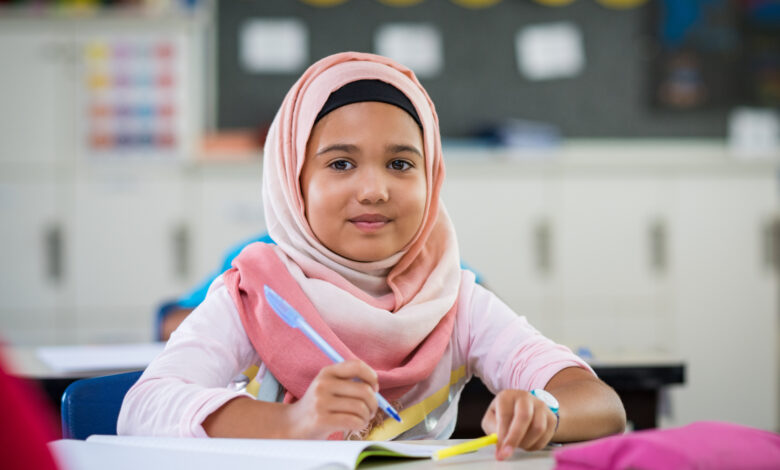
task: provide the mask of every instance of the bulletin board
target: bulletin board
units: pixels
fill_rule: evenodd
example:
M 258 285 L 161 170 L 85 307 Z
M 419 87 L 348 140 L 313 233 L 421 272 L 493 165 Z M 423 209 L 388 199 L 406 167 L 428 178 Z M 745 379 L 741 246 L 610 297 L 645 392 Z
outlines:
M 561 2 L 522 0 L 502 0 L 484 8 L 467 8 L 464 1 L 438 0 L 395 2 L 410 5 L 405 7 L 390 6 L 391 1 L 357 0 L 318 2 L 333 5 L 329 7 L 313 6 L 314 1 L 288 0 L 217 1 L 217 85 L 216 122 L 220 129 L 260 127 L 271 121 L 285 94 L 303 70 L 268 73 L 248 72 L 239 58 L 239 30 L 251 18 L 295 18 L 305 25 L 309 50 L 307 64 L 332 53 L 348 50 L 374 52 L 374 33 L 386 23 L 406 23 L 435 25 L 443 39 L 443 61 L 441 73 L 421 80 L 437 106 L 443 136 L 467 138 L 487 126 L 509 119 L 526 119 L 555 125 L 565 137 L 722 137 L 726 135 L 729 104 L 723 100 L 705 108 L 680 112 L 655 105 L 652 91 L 658 67 L 658 1 L 616 2 L 588 0 Z M 585 65 L 577 76 L 541 81 L 528 80 L 518 72 L 514 39 L 520 29 L 528 26 L 564 22 L 578 27 L 583 40 Z M 631 8 L 609 7 L 610 3 L 635 3 Z M 557 8 L 545 4 L 558 3 Z

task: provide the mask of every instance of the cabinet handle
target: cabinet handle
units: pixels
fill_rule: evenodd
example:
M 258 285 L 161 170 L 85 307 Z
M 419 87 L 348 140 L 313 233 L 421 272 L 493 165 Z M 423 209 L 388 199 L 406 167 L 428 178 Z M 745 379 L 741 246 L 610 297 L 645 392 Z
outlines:
M 764 263 L 765 267 L 771 270 L 777 274 L 780 273 L 780 216 L 773 216 L 764 224 L 763 231 L 763 240 L 762 247 Z
M 650 265 L 652 270 L 658 275 L 662 275 L 666 274 L 668 263 L 667 234 L 667 229 L 666 222 L 660 218 L 651 223 L 649 230 Z
M 663 219 L 655 219 L 650 225 L 649 237 L 650 243 L 650 266 L 653 271 L 660 276 L 665 275 L 668 264 L 667 232 L 666 223 Z
M 534 229 L 534 252 L 537 270 L 541 276 L 549 276 L 552 272 L 552 228 L 549 220 L 540 220 Z
M 46 268 L 46 277 L 52 282 L 59 285 L 63 279 L 63 232 L 61 224 L 55 223 L 48 226 L 44 229 L 43 239 Z
M 189 228 L 184 222 L 174 227 L 172 234 L 172 258 L 174 271 L 174 275 L 179 279 L 184 280 L 188 278 L 190 268 L 189 264 L 190 238 Z

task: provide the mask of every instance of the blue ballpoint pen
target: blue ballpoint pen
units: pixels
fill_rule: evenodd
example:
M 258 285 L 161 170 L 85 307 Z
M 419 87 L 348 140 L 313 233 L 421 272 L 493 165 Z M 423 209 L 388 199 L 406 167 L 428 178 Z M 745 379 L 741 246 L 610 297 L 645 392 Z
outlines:
M 339 363 L 344 362 L 344 358 L 323 339 L 305 320 L 301 315 L 280 296 L 268 286 L 265 284 L 264 289 L 265 297 L 272 308 L 290 327 L 298 329 L 307 337 L 330 359 L 335 363 Z M 401 418 L 397 412 L 382 395 L 377 392 L 376 397 L 380 408 L 397 421 L 401 423 Z

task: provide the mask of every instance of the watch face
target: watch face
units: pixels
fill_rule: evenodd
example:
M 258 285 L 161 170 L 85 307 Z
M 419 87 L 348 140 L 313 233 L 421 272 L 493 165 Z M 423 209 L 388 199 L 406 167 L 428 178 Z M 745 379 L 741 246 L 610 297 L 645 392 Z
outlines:
M 531 391 L 531 394 L 543 401 L 550 409 L 554 413 L 558 414 L 559 404 L 556 398 L 551 394 L 545 390 L 541 389 L 535 389 Z

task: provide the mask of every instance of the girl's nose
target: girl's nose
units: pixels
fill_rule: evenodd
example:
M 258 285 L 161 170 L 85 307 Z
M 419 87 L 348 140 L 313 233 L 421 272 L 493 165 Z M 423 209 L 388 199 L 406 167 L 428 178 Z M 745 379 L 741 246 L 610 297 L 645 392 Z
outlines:
M 374 204 L 387 201 L 389 197 L 389 191 L 388 184 L 381 170 L 365 170 L 359 177 L 357 183 L 358 184 L 357 197 L 360 203 L 367 204 Z

